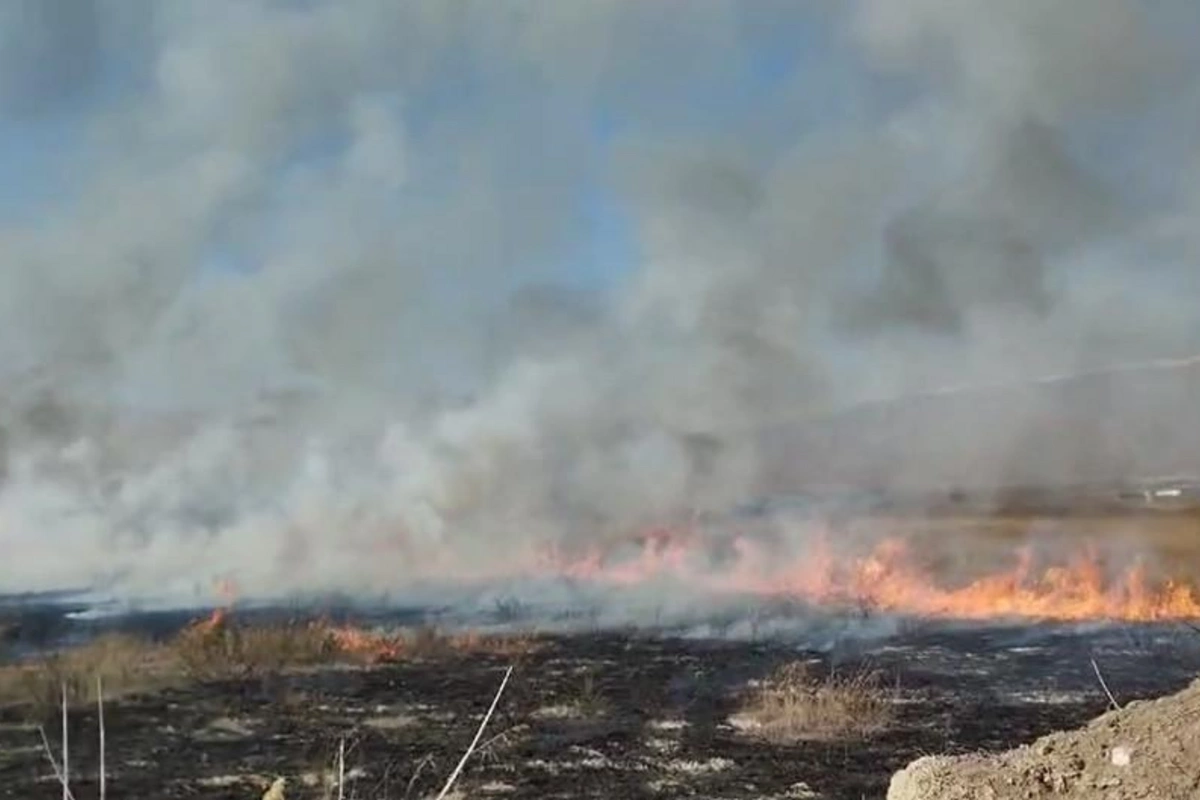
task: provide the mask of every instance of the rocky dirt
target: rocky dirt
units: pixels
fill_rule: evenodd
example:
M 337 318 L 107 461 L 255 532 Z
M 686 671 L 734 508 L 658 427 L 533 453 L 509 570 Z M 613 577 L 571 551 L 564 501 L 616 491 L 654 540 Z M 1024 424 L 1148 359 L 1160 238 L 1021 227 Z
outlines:
M 1081 729 L 1050 734 L 1028 745 L 992 756 L 928 757 L 916 760 L 892 779 L 887 800 L 1020 800 L 1044 797 L 1108 798 L 1112 800 L 1183 800 L 1200 797 L 1200 680 L 1176 694 L 1150 701 L 1136 701 L 1098 717 Z
M 480 746 L 461 778 L 462 796 L 532 798 L 883 798 L 893 772 L 924 754 L 999 751 L 1087 721 L 1108 705 L 1089 664 L 1095 656 L 1122 702 L 1177 690 L 1200 670 L 1200 649 L 1176 629 L 988 629 L 935 626 L 881 643 L 808 653 L 798 644 L 729 642 L 604 633 L 547 638 L 519 661 Z M 339 741 L 346 741 L 347 795 L 371 800 L 434 797 L 474 733 L 510 661 L 488 654 L 389 664 L 367 669 L 337 668 L 199 685 L 110 702 L 107 707 L 108 795 L 113 798 L 255 798 L 280 776 L 287 778 L 287 798 L 322 798 Z M 785 742 L 767 741 L 734 724 L 741 699 L 751 682 L 794 659 L 808 659 L 817 674 L 865 665 L 887 676 L 897 711 L 892 726 L 863 738 Z M 1081 776 L 1147 776 L 1150 763 L 1162 764 L 1173 743 L 1194 721 L 1183 708 L 1157 728 L 1139 722 L 1098 736 L 1092 750 L 1054 744 L 1052 782 L 1082 758 Z M 0 797 L 49 798 L 61 795 L 40 743 L 39 723 L 57 749 L 59 721 L 12 708 L 0 710 Z M 96 713 L 90 708 L 73 713 L 70 726 L 72 789 L 79 800 L 97 797 Z M 1118 744 L 1130 747 L 1132 764 L 1122 772 L 1091 765 Z M 1132 706 L 1120 719 L 1140 719 L 1158 705 Z M 1196 751 L 1181 749 L 1175 760 L 1185 763 Z

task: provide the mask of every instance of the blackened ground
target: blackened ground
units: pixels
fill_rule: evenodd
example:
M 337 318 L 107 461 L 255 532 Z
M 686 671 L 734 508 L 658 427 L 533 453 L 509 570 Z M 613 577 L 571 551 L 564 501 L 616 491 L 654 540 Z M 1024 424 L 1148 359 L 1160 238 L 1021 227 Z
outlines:
M 922 754 L 1006 748 L 1054 730 L 1081 724 L 1109 704 L 1096 677 L 1097 667 L 1120 702 L 1174 691 L 1200 671 L 1200 637 L 1186 627 L 1037 628 L 955 627 L 940 624 L 914 627 L 886 642 L 813 654 L 794 644 L 717 642 L 605 633 L 548 638 L 518 662 L 508 689 L 460 783 L 466 796 L 530 798 L 880 798 L 893 771 Z M 365 669 L 333 669 L 189 688 L 109 703 L 107 710 L 109 796 L 115 798 L 257 798 L 276 775 L 289 778 L 289 798 L 322 797 L 320 782 L 344 737 L 351 780 L 347 798 L 417 798 L 434 796 L 470 740 L 510 661 L 487 655 L 410 662 Z M 898 717 L 895 726 L 866 740 L 769 744 L 740 731 L 729 721 L 748 682 L 795 658 L 812 658 L 822 671 L 866 664 L 883 672 L 895 689 Z M 58 719 L 28 719 L 26 711 L 0 709 L 0 797 L 60 797 L 36 727 L 43 724 L 55 749 L 58 745 Z M 71 717 L 71 768 L 75 798 L 97 797 L 96 713 L 79 711 Z

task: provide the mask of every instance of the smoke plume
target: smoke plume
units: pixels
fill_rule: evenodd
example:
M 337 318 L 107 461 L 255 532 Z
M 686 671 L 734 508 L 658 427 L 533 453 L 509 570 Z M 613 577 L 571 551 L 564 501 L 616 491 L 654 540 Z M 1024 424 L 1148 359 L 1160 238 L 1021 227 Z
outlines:
M 137 0 L 19 1 L 0 12 L 0 108 L 7 138 L 64 129 L 39 188 L 0 219 L 0 357 L 6 466 L 0 504 L 0 589 L 106 586 L 129 593 L 205 590 L 222 575 L 259 590 L 383 590 L 437 574 L 462 576 L 700 512 L 720 512 L 761 494 L 823 483 L 936 488 L 1134 477 L 1169 446 L 1168 469 L 1183 469 L 1178 433 L 1143 422 L 1167 414 L 1196 433 L 1191 367 L 1069 384 L 1027 381 L 1191 353 L 1200 345 L 1200 180 L 1194 130 L 1200 119 L 1200 71 L 1191 50 L 1200 15 L 1193 2 L 869 0 L 855 3 L 577 2 L 162 0 L 150 12 Z M 597 214 L 620 220 L 620 231 L 595 234 Z M 994 385 L 1026 387 L 962 395 L 945 389 Z M 1147 428 L 1146 441 L 1129 443 L 1128 426 Z

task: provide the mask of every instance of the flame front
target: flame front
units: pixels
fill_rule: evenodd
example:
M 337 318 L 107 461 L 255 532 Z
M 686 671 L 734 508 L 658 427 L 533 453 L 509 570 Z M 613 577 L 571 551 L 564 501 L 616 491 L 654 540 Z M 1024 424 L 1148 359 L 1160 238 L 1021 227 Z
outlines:
M 797 600 L 823 606 L 860 608 L 913 616 L 973 620 L 1017 618 L 1059 621 L 1113 620 L 1132 621 L 1162 621 L 1200 618 L 1200 601 L 1190 585 L 1170 579 L 1153 580 L 1140 562 L 1111 574 L 1094 550 L 1085 550 L 1061 563 L 1036 568 L 1031 550 L 1018 550 L 1015 566 L 952 586 L 940 585 L 934 573 L 917 565 L 904 541 L 886 538 L 860 556 L 837 554 L 824 539 L 818 539 L 801 555 L 784 559 L 747 539 L 734 539 L 732 562 L 715 569 L 698 565 L 696 540 L 689 533 L 674 537 L 657 533 L 644 539 L 638 555 L 615 562 L 598 549 L 572 559 L 551 559 L 559 574 L 579 580 L 628 585 L 659 578 L 676 578 L 715 592 Z

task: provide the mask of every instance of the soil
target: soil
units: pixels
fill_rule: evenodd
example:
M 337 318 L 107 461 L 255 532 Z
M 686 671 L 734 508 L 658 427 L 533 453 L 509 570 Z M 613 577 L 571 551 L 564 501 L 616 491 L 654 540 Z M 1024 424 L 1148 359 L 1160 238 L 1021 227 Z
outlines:
M 1152 701 L 1135 702 L 1099 717 L 1081 729 L 1051 734 L 1025 746 L 993 756 L 930 757 L 917 760 L 892 778 L 887 800 L 1012 800 L 1047 797 L 1106 798 L 1113 800 L 1182 800 L 1200 797 L 1200 680 L 1181 692 Z
M 955 628 L 941 625 L 907 631 L 884 642 L 809 653 L 801 643 L 711 641 L 622 633 L 596 633 L 546 638 L 520 662 L 458 786 L 471 798 L 883 798 L 893 773 L 923 754 L 1005 750 L 1057 730 L 1082 725 L 1109 703 L 1097 684 L 1089 658 L 1101 662 L 1108 683 L 1124 702 L 1180 689 L 1200 670 L 1200 651 L 1194 635 L 1168 628 Z M 278 777 L 287 778 L 286 798 L 320 797 L 340 741 L 346 741 L 347 798 L 433 798 L 469 743 L 510 662 L 498 656 L 484 655 L 392 664 L 365 669 L 333 668 L 191 687 L 113 701 L 106 706 L 108 794 L 112 798 L 259 798 Z M 753 681 L 797 658 L 809 659 L 818 674 L 862 665 L 882 672 L 895 687 L 896 723 L 863 739 L 782 743 L 768 741 L 734 725 L 742 695 Z M 1121 744 L 1131 747 L 1131 766 L 1117 776 L 1146 775 L 1173 748 L 1196 747 L 1194 703 L 1153 726 L 1148 721 L 1163 704 L 1132 705 L 1110 730 L 1107 716 L 1094 725 L 1095 748 L 1056 743 L 1063 766 L 1083 758 L 1082 776 L 1104 776 L 1101 750 Z M 59 721 L 0 708 L 0 797 L 55 798 L 61 796 L 36 727 L 41 724 L 57 754 Z M 88 708 L 71 714 L 70 726 L 72 790 L 78 800 L 97 797 L 96 712 Z M 1200 764 L 1195 750 L 1178 749 L 1180 764 Z M 902 798 L 985 796 L 909 793 Z

